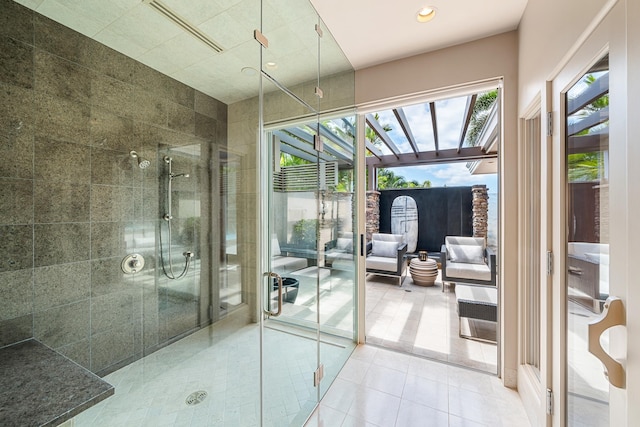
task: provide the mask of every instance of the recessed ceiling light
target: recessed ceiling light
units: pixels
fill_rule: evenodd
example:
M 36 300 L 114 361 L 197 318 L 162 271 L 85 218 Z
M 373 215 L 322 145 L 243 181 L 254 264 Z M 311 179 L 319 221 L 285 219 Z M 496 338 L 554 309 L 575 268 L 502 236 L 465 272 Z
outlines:
M 265 65 L 266 68 L 272 70 L 274 70 L 278 68 L 278 66 L 276 62 L 267 62 Z
M 246 76 L 254 76 L 257 74 L 257 70 L 251 67 L 245 67 L 241 69 L 241 73 Z
M 423 23 L 428 22 L 434 18 L 436 13 L 436 9 L 431 6 L 427 6 L 422 8 L 417 12 L 416 17 L 417 21 Z

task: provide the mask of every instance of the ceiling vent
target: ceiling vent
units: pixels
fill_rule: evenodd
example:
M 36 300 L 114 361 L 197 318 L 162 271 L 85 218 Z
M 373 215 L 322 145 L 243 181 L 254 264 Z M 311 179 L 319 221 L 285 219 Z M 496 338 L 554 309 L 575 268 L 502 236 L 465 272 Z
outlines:
M 167 18 L 182 28 L 196 38 L 217 52 L 222 52 L 223 48 L 208 36 L 181 16 L 159 0 L 143 0 L 143 3 L 145 3 L 152 7 Z

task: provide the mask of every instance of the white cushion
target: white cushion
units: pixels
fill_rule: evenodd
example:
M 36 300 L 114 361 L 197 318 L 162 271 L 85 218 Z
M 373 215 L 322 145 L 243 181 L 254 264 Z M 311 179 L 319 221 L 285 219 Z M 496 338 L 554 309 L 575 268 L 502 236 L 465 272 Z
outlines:
M 488 304 L 497 305 L 498 298 L 497 295 L 497 289 L 493 287 L 474 286 L 464 285 L 456 285 L 455 290 L 456 300 L 470 301 Z
M 308 265 L 307 259 L 303 258 L 291 257 L 278 256 L 272 257 L 271 264 L 271 271 L 280 275 L 284 275 L 296 270 L 302 269 L 307 267 Z
M 273 256 L 277 256 L 281 255 L 281 250 L 280 248 L 278 239 L 276 234 L 272 234 L 271 241 L 271 255 Z
M 485 264 L 476 264 L 452 262 L 446 262 L 446 275 L 451 278 L 468 279 L 476 280 L 491 281 L 491 269 Z
M 373 233 L 372 236 L 372 241 L 385 241 L 390 242 L 388 241 L 396 242 L 399 244 L 404 243 L 404 235 L 400 234 L 375 233 Z
M 452 262 L 468 263 L 477 264 L 484 264 L 484 251 L 483 247 L 479 246 L 463 245 L 457 245 L 451 244 L 448 249 L 449 257 Z
M 382 257 L 373 255 L 366 258 L 366 268 L 369 269 L 380 270 L 392 272 L 397 272 L 397 258 Z
M 336 242 L 336 249 L 351 253 L 353 250 L 353 243 L 352 239 L 349 238 L 339 237 Z
M 390 241 L 372 240 L 372 255 L 377 256 L 384 257 L 393 258 L 395 263 L 397 256 L 398 242 Z

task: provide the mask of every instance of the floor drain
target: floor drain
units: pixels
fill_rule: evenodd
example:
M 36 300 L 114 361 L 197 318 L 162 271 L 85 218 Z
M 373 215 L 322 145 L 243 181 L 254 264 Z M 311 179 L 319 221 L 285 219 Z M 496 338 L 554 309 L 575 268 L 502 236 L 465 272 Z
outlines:
M 196 405 L 202 402 L 207 396 L 207 392 L 205 391 L 197 391 L 192 393 L 186 398 L 185 403 L 188 405 Z

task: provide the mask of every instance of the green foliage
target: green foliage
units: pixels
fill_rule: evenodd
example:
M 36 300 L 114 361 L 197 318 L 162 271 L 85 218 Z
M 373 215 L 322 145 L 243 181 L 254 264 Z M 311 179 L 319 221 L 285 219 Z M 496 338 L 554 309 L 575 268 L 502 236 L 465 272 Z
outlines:
M 576 153 L 568 155 L 567 160 L 567 164 L 568 178 L 569 182 L 582 182 L 599 181 L 601 178 L 601 172 L 604 168 L 604 159 L 601 151 L 598 152 Z M 585 106 L 581 114 L 585 116 L 592 114 L 609 106 L 609 94 L 607 93 Z M 599 130 L 604 126 L 608 126 L 608 120 L 602 124 L 592 128 L 586 129 L 577 134 L 579 136 L 587 135 L 592 132 Z M 597 79 L 594 75 L 587 75 L 584 80 L 587 85 L 595 83 Z
M 336 187 L 337 192 L 353 192 L 353 169 L 345 169 L 338 172 L 338 183 Z
M 600 152 L 595 152 L 593 153 L 577 153 L 568 155 L 568 176 L 569 182 L 580 182 L 599 181 L 600 171 L 603 167 L 603 157 Z
M 387 189 L 408 188 L 430 188 L 432 183 L 428 180 L 426 180 L 421 184 L 415 180 L 407 181 L 405 177 L 396 174 L 392 171 L 388 169 L 382 168 L 378 168 L 378 189 L 381 190 Z
M 280 165 L 281 167 L 290 166 L 294 166 L 301 165 L 310 164 L 311 162 L 290 154 L 288 153 L 281 152 L 280 157 Z
M 477 98 L 473 110 L 467 133 L 466 139 L 469 146 L 475 146 L 489 116 L 490 111 L 496 101 L 498 92 L 497 90 L 493 90 L 480 95 Z
M 318 219 L 302 219 L 294 223 L 292 235 L 292 244 L 301 247 L 308 248 L 312 248 L 316 246 L 316 236 L 318 223 Z

